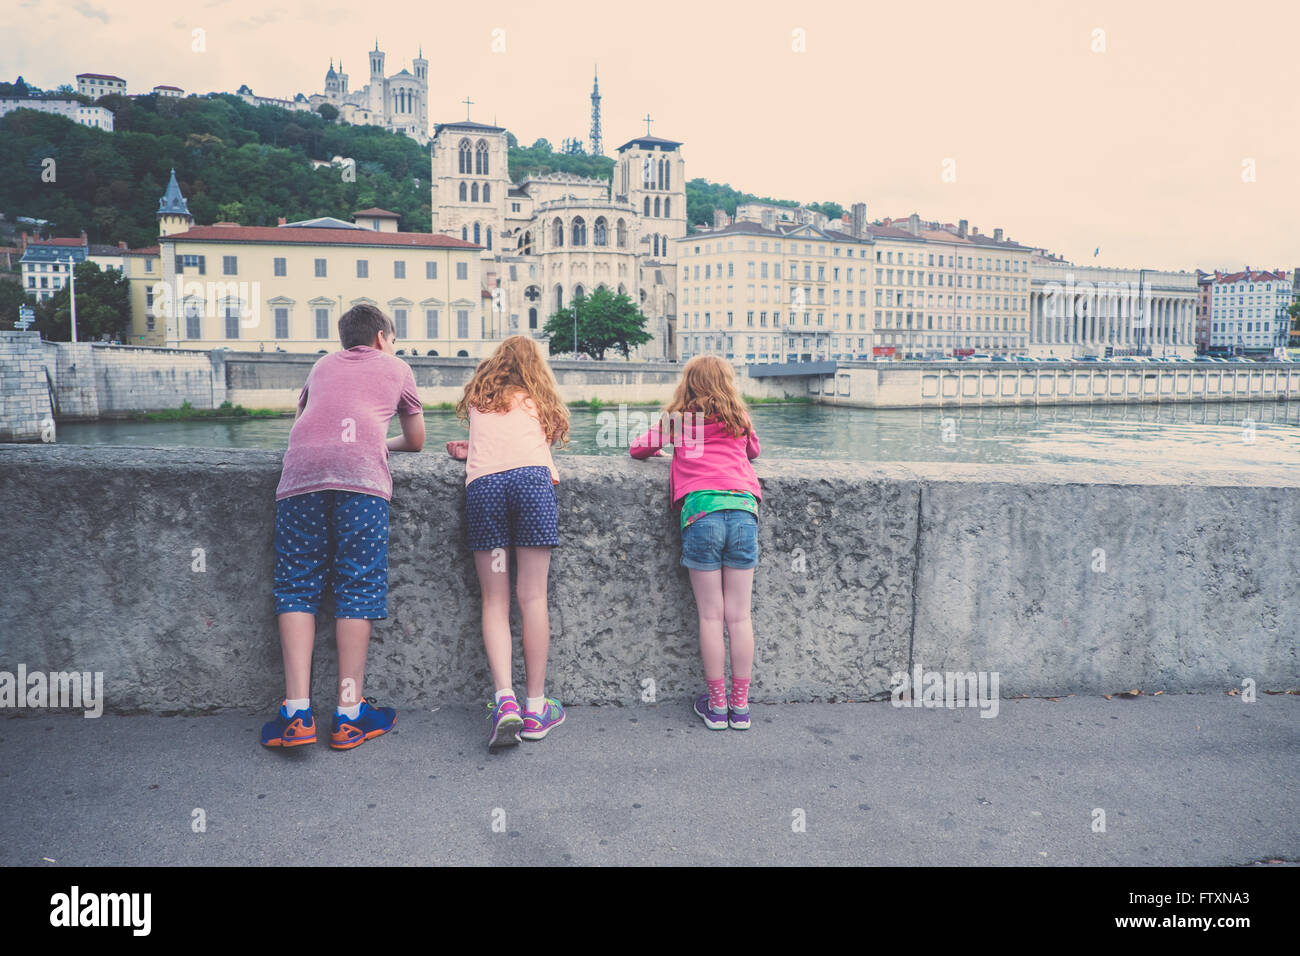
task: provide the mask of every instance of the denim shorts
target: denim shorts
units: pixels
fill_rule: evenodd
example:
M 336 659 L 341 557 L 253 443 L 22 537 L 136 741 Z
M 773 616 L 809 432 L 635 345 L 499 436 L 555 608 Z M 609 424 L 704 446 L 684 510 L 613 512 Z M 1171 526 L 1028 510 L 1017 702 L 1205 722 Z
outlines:
M 277 614 L 289 612 L 318 613 L 327 584 L 333 593 L 335 618 L 377 620 L 387 618 L 389 518 L 390 502 L 377 496 L 336 490 L 328 490 L 282 498 L 276 505 L 274 591 Z
M 550 469 L 544 466 L 528 466 L 478 477 L 466 486 L 466 510 L 470 551 L 487 551 L 508 547 L 558 547 L 558 504 Z
M 681 564 L 689 569 L 705 571 L 720 570 L 723 566 L 736 569 L 753 569 L 759 560 L 757 515 L 743 510 L 723 510 L 709 513 L 695 520 L 682 531 L 682 553 Z

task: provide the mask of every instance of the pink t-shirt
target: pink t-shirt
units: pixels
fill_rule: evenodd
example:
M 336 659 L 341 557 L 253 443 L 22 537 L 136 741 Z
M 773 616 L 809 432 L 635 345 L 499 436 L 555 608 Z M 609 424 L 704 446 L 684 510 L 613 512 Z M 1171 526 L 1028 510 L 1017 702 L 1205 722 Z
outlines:
M 469 448 L 466 466 L 466 485 L 481 476 L 529 466 L 543 466 L 549 469 L 554 483 L 558 483 L 558 476 L 547 440 L 540 423 L 539 413 L 534 400 L 521 390 L 515 395 L 509 412 L 485 413 L 471 406 L 469 412 Z
M 392 482 L 388 467 L 387 429 L 394 414 L 422 414 L 423 410 L 411 368 L 400 358 L 364 345 L 324 355 L 313 365 L 299 398 L 300 414 L 292 428 L 275 499 L 325 490 L 339 490 L 368 494 L 391 500 Z

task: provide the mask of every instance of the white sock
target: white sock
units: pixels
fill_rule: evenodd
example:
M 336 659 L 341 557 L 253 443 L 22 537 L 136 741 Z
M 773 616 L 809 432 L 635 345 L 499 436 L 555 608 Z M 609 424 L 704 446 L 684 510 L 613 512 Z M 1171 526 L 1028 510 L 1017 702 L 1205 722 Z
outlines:
M 310 704 L 310 698 L 302 699 L 285 699 L 284 708 L 287 714 L 291 716 L 297 711 L 308 709 Z
M 540 696 L 535 698 L 529 696 L 526 701 L 526 708 L 530 713 L 539 714 L 543 711 L 545 704 L 545 696 Z
M 506 688 L 495 692 L 495 699 L 496 703 L 500 703 L 503 698 L 507 696 L 513 697 L 514 696 L 512 688 Z
M 337 713 L 343 716 L 354 720 L 358 718 L 361 711 L 362 703 L 358 703 L 348 707 L 338 706 Z

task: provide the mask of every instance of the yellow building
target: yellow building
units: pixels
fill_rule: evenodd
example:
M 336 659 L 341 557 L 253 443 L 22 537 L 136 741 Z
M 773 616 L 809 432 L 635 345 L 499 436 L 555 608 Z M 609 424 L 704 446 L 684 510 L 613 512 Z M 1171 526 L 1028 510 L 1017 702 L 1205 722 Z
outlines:
M 683 361 L 697 354 L 716 354 L 735 364 L 869 358 L 873 342 L 869 326 L 872 244 L 869 239 L 825 231 L 810 224 L 775 222 L 768 226 L 752 221 L 739 221 L 675 240 L 678 269 L 678 339 Z
M 159 208 L 160 240 L 158 249 L 137 250 L 126 256 L 132 308 L 131 343 L 186 348 L 318 352 L 338 349 L 337 320 L 352 306 L 363 302 L 377 305 L 394 319 L 401 353 L 480 357 L 503 336 L 494 311 L 484 308 L 479 267 L 480 246 L 448 235 L 396 231 L 397 216 L 377 209 L 359 211 L 354 223 L 328 218 L 261 228 L 224 223 L 195 227 L 173 175 Z

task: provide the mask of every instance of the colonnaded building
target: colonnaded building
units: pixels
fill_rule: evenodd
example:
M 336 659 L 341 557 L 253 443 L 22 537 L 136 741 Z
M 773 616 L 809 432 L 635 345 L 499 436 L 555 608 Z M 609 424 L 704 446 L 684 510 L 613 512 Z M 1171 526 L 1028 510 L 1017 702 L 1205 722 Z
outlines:
M 617 148 L 612 182 L 564 173 L 525 176 L 516 183 L 509 178 L 506 128 L 469 121 L 437 124 L 432 142 L 432 231 L 480 246 L 484 285 L 495 328 L 505 334 L 524 333 L 539 336 L 548 316 L 599 287 L 628 295 L 646 317 L 653 340 L 635 351 L 634 358 L 668 360 L 677 356 L 676 322 L 677 304 L 675 241 L 687 235 L 685 169 L 681 143 L 649 134 L 632 139 Z

